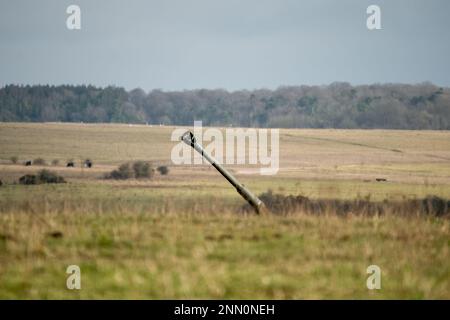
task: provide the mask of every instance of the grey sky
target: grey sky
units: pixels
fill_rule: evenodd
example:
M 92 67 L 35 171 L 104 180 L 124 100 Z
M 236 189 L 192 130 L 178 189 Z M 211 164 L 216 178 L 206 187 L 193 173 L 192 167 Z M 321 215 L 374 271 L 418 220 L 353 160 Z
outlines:
M 369 0 L 291 0 L 164 0 L 154 1 L 122 0 L 38 0 L 0 0 L 0 86 L 7 84 L 92 84 L 100 86 L 114 85 L 132 88 L 175 90 L 199 88 L 249 89 L 258 88 L 275 88 L 281 85 L 326 84 L 336 81 L 347 81 L 353 84 L 394 82 L 411 83 L 430 81 L 439 85 L 450 86 L 450 0 Z M 382 30 L 369 31 L 366 27 L 366 7 L 371 4 L 380 5 L 382 12 Z M 81 7 L 81 31 L 71 31 L 66 28 L 66 7 L 74 3 Z

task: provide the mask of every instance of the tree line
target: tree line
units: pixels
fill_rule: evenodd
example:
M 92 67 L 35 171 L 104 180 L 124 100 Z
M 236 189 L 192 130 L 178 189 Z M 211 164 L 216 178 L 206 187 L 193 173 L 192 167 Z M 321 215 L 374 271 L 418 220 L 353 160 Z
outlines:
M 429 83 L 411 85 L 405 84 L 378 84 L 353 86 L 347 83 L 339 82 L 324 86 L 284 86 L 274 90 L 263 89 L 253 90 L 243 90 L 230 92 L 221 89 L 209 90 L 205 89 L 165 92 L 157 89 L 149 92 L 139 89 L 127 91 L 123 88 L 111 86 L 107 87 L 60 85 L 62 86 L 36 85 L 32 86 L 8 85 L 0 88 L 0 121 L 5 122 L 89 122 L 140 123 L 174 125 L 192 125 L 194 120 L 202 120 L 205 126 L 273 127 L 278 128 L 375 128 L 398 129 L 427 129 L 446 130 L 450 129 L 450 88 L 439 87 Z

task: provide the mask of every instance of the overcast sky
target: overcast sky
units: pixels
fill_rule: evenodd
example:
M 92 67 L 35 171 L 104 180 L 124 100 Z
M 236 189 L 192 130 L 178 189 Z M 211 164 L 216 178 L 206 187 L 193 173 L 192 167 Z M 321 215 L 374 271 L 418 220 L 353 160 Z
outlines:
M 161 0 L 155 1 L 121 0 L 27 0 L 0 0 L 0 86 L 7 84 L 92 84 L 100 86 L 115 85 L 129 89 L 140 87 L 147 91 L 152 89 L 177 90 L 199 88 L 251 89 L 258 88 L 275 88 L 281 85 L 326 84 L 336 81 L 345 81 L 355 84 L 383 83 L 388 82 L 413 83 L 429 81 L 439 85 L 450 86 L 450 1 L 446 0 L 338 0 Z M 366 26 L 366 9 L 371 4 L 380 5 L 382 30 L 369 31 Z M 66 9 L 72 3 L 81 7 L 81 30 L 68 30 L 66 26 Z

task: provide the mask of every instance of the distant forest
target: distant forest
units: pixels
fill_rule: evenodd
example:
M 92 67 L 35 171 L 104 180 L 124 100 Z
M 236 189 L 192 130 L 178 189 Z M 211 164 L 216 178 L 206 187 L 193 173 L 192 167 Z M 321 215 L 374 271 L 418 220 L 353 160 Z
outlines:
M 443 88 L 427 83 L 413 85 L 399 84 L 381 84 L 353 86 L 347 83 L 338 82 L 325 86 L 285 86 L 274 90 L 262 89 L 250 91 L 246 90 L 230 92 L 221 89 L 213 90 L 204 89 L 168 92 L 156 90 L 147 93 L 141 89 L 128 90 L 118 87 L 71 86 L 67 85 L 55 86 L 42 85 L 36 86 L 26 86 L 10 85 L 0 88 L 0 121 L 5 122 L 88 122 L 143 123 L 173 125 L 192 125 L 194 120 L 202 120 L 205 126 L 270 127 L 289 128 L 375 128 L 398 129 L 431 129 L 446 130 L 450 129 L 450 88 Z

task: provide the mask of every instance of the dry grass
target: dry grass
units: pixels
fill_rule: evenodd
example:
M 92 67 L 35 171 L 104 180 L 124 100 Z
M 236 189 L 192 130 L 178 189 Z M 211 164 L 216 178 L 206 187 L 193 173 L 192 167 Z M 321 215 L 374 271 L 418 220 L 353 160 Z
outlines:
M 5 183 L 0 188 L 0 298 L 359 298 L 450 298 L 450 219 L 420 214 L 412 206 L 411 214 L 399 216 L 388 207 L 383 215 L 361 215 L 350 213 L 338 217 L 332 209 L 315 216 L 300 207 L 285 215 L 259 217 L 241 212 L 242 200 L 216 172 L 207 166 L 171 167 L 168 176 L 157 175 L 151 180 L 109 181 L 100 178 L 121 163 L 138 160 L 150 161 L 155 165 L 170 165 L 171 128 L 142 126 L 62 124 L 0 124 L 0 179 Z M 450 132 L 423 131 L 342 130 L 281 130 L 281 171 L 276 177 L 262 177 L 245 167 L 231 166 L 231 170 L 257 194 L 271 189 L 283 197 L 290 194 L 306 196 L 312 201 L 341 201 L 368 200 L 372 202 L 413 200 L 432 195 L 450 198 Z M 60 159 L 60 165 L 50 167 L 67 180 L 68 184 L 27 186 L 13 184 L 21 175 L 34 173 L 46 167 L 11 164 L 9 158 L 16 154 L 21 161 L 41 157 L 49 163 L 54 159 Z M 82 274 L 82 290 L 67 291 L 65 270 L 69 264 L 79 264 Z M 380 265 L 382 272 L 382 289 L 376 292 L 366 289 L 366 267 L 372 264 Z M 93 169 L 82 168 L 79 164 L 87 158 L 93 159 L 95 165 Z M 72 158 L 77 162 L 77 168 L 65 168 L 65 161 Z M 375 182 L 376 177 L 387 178 L 387 182 Z
M 240 216 L 230 212 L 219 211 L 198 213 L 184 213 L 168 209 L 164 213 L 120 208 L 91 209 L 89 205 L 85 207 L 56 210 L 48 208 L 37 212 L 18 212 L 1 214 L 0 266 L 1 282 L 0 297 L 6 298 L 231 298 L 449 298 L 450 289 L 449 276 L 449 242 L 450 228 L 448 220 L 429 218 L 414 218 L 404 219 L 393 216 L 370 218 L 351 216 L 340 218 L 334 215 L 314 216 L 299 214 L 283 217 L 275 216 L 257 217 L 253 215 Z M 65 268 L 71 264 L 80 265 L 82 272 L 82 290 L 74 292 L 65 289 Z M 372 264 L 378 264 L 382 270 L 382 289 L 373 293 L 366 288 L 366 267 Z

